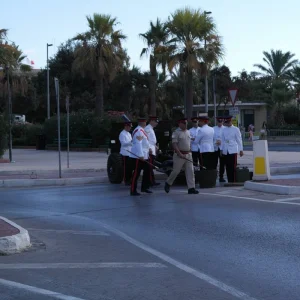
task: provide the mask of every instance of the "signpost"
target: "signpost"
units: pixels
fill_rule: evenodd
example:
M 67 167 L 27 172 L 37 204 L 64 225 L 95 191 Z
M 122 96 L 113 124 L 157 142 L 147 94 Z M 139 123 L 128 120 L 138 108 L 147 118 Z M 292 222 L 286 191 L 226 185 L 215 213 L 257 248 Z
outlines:
M 57 113 L 58 131 L 58 143 L 59 161 L 59 178 L 62 178 L 61 169 L 61 144 L 60 127 L 60 107 L 59 90 L 59 80 L 56 78 L 54 78 L 55 82 L 55 87 L 57 103 Z
M 67 168 L 69 168 L 69 147 L 70 143 L 69 138 L 69 107 L 70 105 L 69 100 L 69 96 L 67 96 L 66 99 L 66 103 L 67 119 Z
M 233 120 L 232 118 L 232 123 L 234 126 L 238 126 L 239 110 L 239 108 L 237 107 L 235 107 L 235 105 L 237 98 L 238 89 L 237 89 L 231 88 L 233 89 L 229 89 L 229 94 L 232 105 L 233 106 L 229 108 L 229 112 L 231 116 L 232 114 Z
M 229 93 L 230 99 L 231 101 L 233 106 L 235 106 L 235 101 L 236 103 L 238 89 L 229 89 Z

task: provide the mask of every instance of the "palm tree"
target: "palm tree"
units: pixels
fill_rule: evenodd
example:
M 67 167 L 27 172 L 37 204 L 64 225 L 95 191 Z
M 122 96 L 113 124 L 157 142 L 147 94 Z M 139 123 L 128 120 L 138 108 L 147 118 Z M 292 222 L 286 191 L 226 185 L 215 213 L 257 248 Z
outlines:
M 263 72 L 261 75 L 264 75 L 272 78 L 278 80 L 282 79 L 286 79 L 289 73 L 293 66 L 297 63 L 297 59 L 293 59 L 295 55 L 290 52 L 289 51 L 284 53 L 280 50 L 271 50 L 271 52 L 268 52 L 264 51 L 263 54 L 264 55 L 263 60 L 266 64 L 266 66 L 265 66 L 261 64 L 255 64 L 254 66 L 258 68 Z
M 175 66 L 179 66 L 180 70 L 184 77 L 184 81 L 186 82 L 186 114 L 188 118 L 192 118 L 193 98 L 193 71 L 206 71 L 213 65 L 217 65 L 219 60 L 223 55 L 222 47 L 219 36 L 216 33 L 216 26 L 212 18 L 203 12 L 188 8 L 183 9 L 179 9 L 169 18 L 168 27 L 173 38 L 172 42 L 175 48 L 175 49 L 170 58 L 169 65 L 169 70 L 172 71 Z M 205 44 L 206 40 L 208 44 L 206 51 Z
M 150 29 L 145 33 L 139 35 L 144 40 L 148 47 L 142 49 L 141 56 L 149 54 L 150 75 L 149 78 L 150 102 L 150 115 L 156 115 L 156 100 L 157 78 L 157 67 L 160 63 L 162 66 L 164 74 L 165 72 L 167 61 L 167 56 L 170 50 L 167 44 L 169 33 L 166 24 L 162 23 L 158 18 L 155 25 L 153 22 L 150 22 Z
M 298 94 L 300 91 L 300 65 L 297 65 L 293 67 L 293 69 L 289 72 L 288 76 L 291 81 L 292 82 L 295 89 Z
M 98 14 L 94 13 L 93 17 L 87 16 L 89 30 L 84 33 L 76 35 L 73 40 L 81 42 L 75 50 L 75 59 L 73 65 L 73 70 L 80 72 L 84 76 L 88 76 L 95 82 L 96 96 L 96 100 L 95 115 L 102 117 L 103 115 L 103 108 L 104 98 L 103 100 L 104 83 L 105 79 L 111 81 L 122 67 L 124 62 L 127 58 L 127 54 L 122 47 L 122 41 L 126 39 L 126 36 L 119 30 L 115 30 L 116 25 L 118 24 L 117 19 L 105 14 Z

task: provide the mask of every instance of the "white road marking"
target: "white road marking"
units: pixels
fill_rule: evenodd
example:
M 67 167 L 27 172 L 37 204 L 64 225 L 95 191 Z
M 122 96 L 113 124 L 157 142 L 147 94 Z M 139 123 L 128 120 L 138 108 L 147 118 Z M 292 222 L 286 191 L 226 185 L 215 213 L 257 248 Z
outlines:
M 0 264 L 0 269 L 10 270 L 17 269 L 15 270 L 24 269 L 90 269 L 113 268 L 167 268 L 167 266 L 163 264 L 159 263 L 136 263 L 132 262 L 124 263 L 116 262 L 118 263 L 26 263 L 8 264 L 10 263 L 4 264 Z
M 235 190 L 231 189 L 227 190 L 221 191 L 216 193 L 221 194 L 229 194 L 236 191 L 236 190 L 240 190 L 242 189 L 237 189 Z
M 199 195 L 205 195 L 220 196 L 224 197 L 233 198 L 249 200 L 261 202 L 273 203 L 278 204 L 296 205 L 300 205 L 300 203 L 286 202 L 281 202 L 272 200 L 268 200 L 256 198 L 252 198 L 248 197 L 238 196 L 226 195 L 222 194 L 222 195 L 215 193 L 199 193 Z
M 280 202 L 291 201 L 300 200 L 300 197 L 294 197 L 296 198 L 292 198 L 278 199 L 274 200 L 274 202 Z
M 84 299 L 66 295 L 48 290 L 43 289 L 32 286 L 27 285 L 16 282 L 3 279 L 0 278 L 0 285 L 2 285 L 19 289 L 25 290 L 29 292 L 42 295 L 51 297 L 62 300 L 84 300 Z
M 193 268 L 174 259 L 167 255 L 144 244 L 122 232 L 106 224 L 99 222 L 105 229 L 111 232 L 124 239 L 130 243 L 151 254 L 172 265 L 179 269 L 180 269 L 206 282 L 235 297 L 239 299 L 246 300 L 258 300 L 243 292 L 220 281 L 204 273 Z
M 94 235 L 105 236 L 109 236 L 109 234 L 105 232 L 101 231 L 81 231 L 67 230 L 63 230 L 47 229 L 29 228 L 27 228 L 27 230 L 31 231 L 48 232 L 52 233 L 51 232 L 59 234 L 67 234 L 84 235 Z
M 236 196 L 223 194 L 215 193 L 206 193 L 200 192 L 199 195 L 207 195 L 220 196 L 232 198 L 237 198 L 239 199 L 252 200 L 266 202 L 272 202 L 274 201 L 267 200 L 256 198 L 240 196 Z

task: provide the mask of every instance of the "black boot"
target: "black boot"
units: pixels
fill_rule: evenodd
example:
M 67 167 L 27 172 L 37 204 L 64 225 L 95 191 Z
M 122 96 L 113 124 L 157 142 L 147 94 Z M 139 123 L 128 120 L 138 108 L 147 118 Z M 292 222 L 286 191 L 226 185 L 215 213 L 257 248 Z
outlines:
M 199 191 L 194 188 L 190 188 L 189 190 L 188 188 L 188 194 L 199 194 Z
M 147 189 L 142 189 L 141 191 L 142 193 L 146 193 L 150 194 L 153 193 L 151 190 Z
M 164 189 L 166 193 L 169 193 L 170 189 L 170 185 L 166 182 L 165 183 Z
M 224 183 L 225 182 L 227 181 L 223 178 L 220 178 L 219 181 L 220 182 Z
M 141 194 L 136 191 L 132 192 L 129 194 L 132 196 L 141 196 L 139 195 Z

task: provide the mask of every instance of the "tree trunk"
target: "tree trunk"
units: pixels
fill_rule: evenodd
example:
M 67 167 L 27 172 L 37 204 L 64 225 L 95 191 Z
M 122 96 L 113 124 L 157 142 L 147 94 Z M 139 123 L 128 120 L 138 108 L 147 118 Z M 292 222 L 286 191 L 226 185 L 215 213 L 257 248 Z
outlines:
M 156 76 L 152 76 L 152 74 L 149 79 L 149 83 L 150 99 L 150 115 L 155 116 L 156 116 Z
M 103 117 L 104 112 L 103 109 L 103 105 L 104 101 L 103 96 L 103 90 L 104 86 L 103 76 L 100 76 L 99 79 L 96 80 L 96 96 L 95 111 L 95 115 L 98 117 Z
M 186 117 L 190 120 L 192 116 L 193 110 L 193 76 L 192 71 L 188 71 L 187 74 L 187 80 L 186 84 L 187 88 L 186 99 Z
M 150 100 L 150 115 L 155 116 L 156 116 L 156 89 L 157 77 L 156 62 L 152 55 L 150 55 L 150 75 L 149 82 Z

